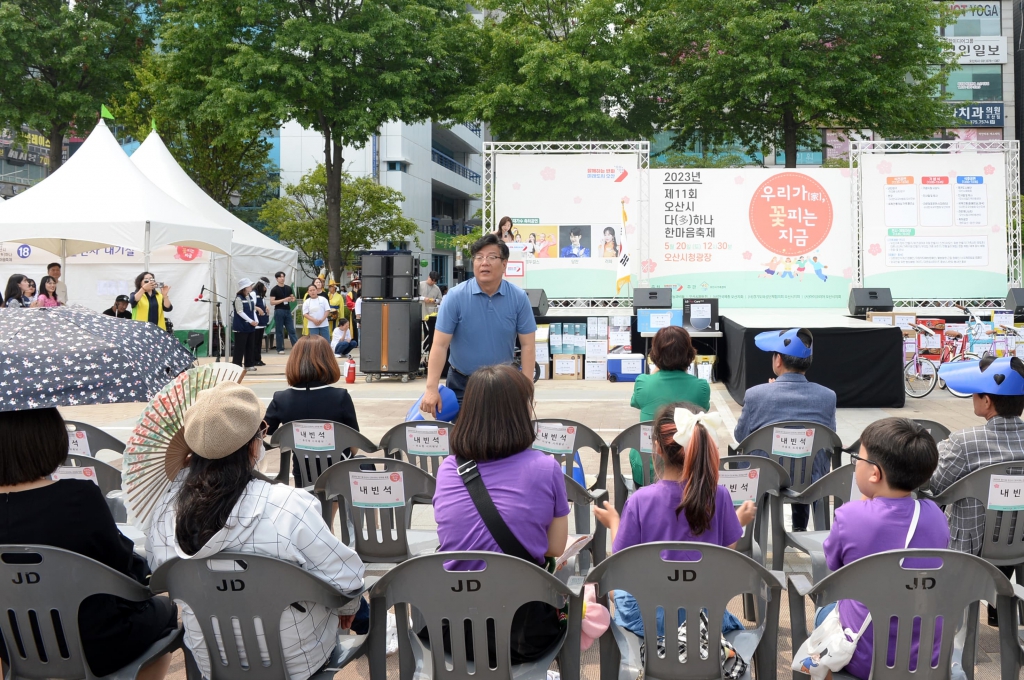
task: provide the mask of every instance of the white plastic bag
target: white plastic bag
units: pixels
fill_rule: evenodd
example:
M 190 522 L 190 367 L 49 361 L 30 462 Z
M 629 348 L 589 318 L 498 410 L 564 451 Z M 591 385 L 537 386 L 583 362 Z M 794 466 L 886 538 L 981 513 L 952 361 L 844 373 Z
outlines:
M 839 619 L 839 608 L 837 605 L 819 626 L 813 630 L 811 634 L 800 647 L 794 657 L 791 669 L 810 675 L 813 680 L 824 680 L 830 671 L 839 671 L 849 664 L 859 640 L 871 622 L 870 615 L 866 618 L 860 630 L 856 633 L 850 629 L 843 629 Z
M 390 656 L 394 654 L 398 651 L 398 647 L 397 624 L 395 614 L 391 611 L 387 612 L 386 627 L 386 655 Z

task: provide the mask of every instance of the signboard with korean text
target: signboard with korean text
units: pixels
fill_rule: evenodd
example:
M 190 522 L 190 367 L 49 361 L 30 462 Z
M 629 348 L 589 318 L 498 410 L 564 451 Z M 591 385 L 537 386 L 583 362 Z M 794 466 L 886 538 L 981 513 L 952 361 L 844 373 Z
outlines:
M 1003 127 L 1003 121 L 1004 111 L 1002 103 L 976 103 L 968 105 L 954 105 L 954 115 L 963 127 Z
M 407 453 L 412 455 L 445 456 L 450 453 L 449 442 L 449 428 L 433 426 L 406 426 L 406 441 Z
M 545 423 L 537 422 L 536 427 L 536 435 L 533 448 L 544 452 L 562 455 L 575 453 L 575 436 L 576 428 L 572 426 L 564 426 L 559 423 Z
M 757 491 L 759 476 L 759 469 L 745 469 L 741 470 L 719 470 L 719 484 L 727 486 L 734 506 L 739 506 L 748 501 L 758 502 Z
M 334 426 L 330 423 L 315 423 L 297 422 L 292 424 L 295 449 L 307 451 L 333 451 L 335 447 L 335 437 Z
M 56 481 L 67 479 L 74 479 L 91 481 L 98 486 L 100 485 L 96 476 L 95 467 L 89 467 L 59 466 L 51 475 L 51 480 Z
M 405 506 L 404 480 L 402 472 L 383 472 L 351 471 L 349 476 L 352 487 L 352 503 L 354 507 L 371 508 L 396 508 Z
M 682 307 L 683 298 L 718 298 L 720 308 L 789 307 L 844 307 L 853 275 L 851 251 L 850 171 L 846 169 L 803 169 L 799 170 L 744 168 L 651 170 L 651 197 L 650 252 L 640 266 L 650 274 L 650 285 L 672 287 L 674 307 Z
M 960 64 L 1007 64 L 1007 37 L 1001 36 L 969 37 L 952 37 L 946 38 L 951 44 Z
M 1024 510 L 1024 476 L 991 475 L 988 501 L 986 505 L 987 510 L 1008 511 L 1017 511 Z
M 798 429 L 775 427 L 773 431 L 773 438 L 771 455 L 797 458 L 808 457 L 813 453 L 814 428 Z
M 653 425 L 641 425 L 640 432 L 640 452 L 645 453 L 653 453 L 652 429 Z
M 1005 158 L 1002 152 L 965 153 L 951 154 L 891 154 L 866 158 L 859 169 L 862 184 L 863 218 L 862 242 L 864 287 L 891 289 L 893 298 L 935 299 L 942 298 L 1004 297 L 1007 289 L 1007 236 Z
M 68 432 L 69 448 L 68 455 L 78 455 L 92 457 L 92 454 L 86 432 L 79 430 Z

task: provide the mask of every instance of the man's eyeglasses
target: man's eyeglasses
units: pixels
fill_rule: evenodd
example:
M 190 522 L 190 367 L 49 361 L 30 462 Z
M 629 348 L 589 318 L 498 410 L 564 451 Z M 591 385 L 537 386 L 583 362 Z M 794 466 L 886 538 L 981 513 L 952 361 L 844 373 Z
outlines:
M 858 462 L 858 460 L 877 467 L 881 470 L 881 468 L 879 464 L 872 461 L 867 458 L 854 453 L 850 453 L 850 458 Z
M 498 255 L 477 255 L 472 258 L 473 263 L 481 263 L 485 262 L 492 264 L 504 259 Z

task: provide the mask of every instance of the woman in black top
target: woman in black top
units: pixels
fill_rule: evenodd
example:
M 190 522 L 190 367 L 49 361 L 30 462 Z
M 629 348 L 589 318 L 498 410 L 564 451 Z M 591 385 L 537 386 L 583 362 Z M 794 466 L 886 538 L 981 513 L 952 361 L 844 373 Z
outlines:
M 29 278 L 24 275 L 18 274 L 13 274 L 9 279 L 3 297 L 5 307 L 28 307 L 30 303 L 27 296 Z
M 133 543 L 119 532 L 99 488 L 92 482 L 80 480 L 51 481 L 50 476 L 65 461 L 68 451 L 67 429 L 56 407 L 24 411 L 0 412 L 0 545 L 17 544 L 47 545 L 78 553 L 99 562 L 148 586 L 150 571 L 145 559 L 135 553 Z M 136 603 L 107 595 L 94 595 L 83 602 L 79 612 L 79 623 L 85 657 L 94 676 L 101 677 L 113 673 L 139 657 L 154 643 L 177 628 L 177 608 L 166 596 Z M 147 665 L 137 676 L 139 680 L 159 680 L 166 676 L 172 655 L 166 654 Z M 7 657 L 0 640 L 0 657 Z
M 290 388 L 276 392 L 266 411 L 265 420 L 268 425 L 268 434 L 273 434 L 281 425 L 297 420 L 329 420 L 342 423 L 358 431 L 359 427 L 353 401 L 346 389 L 332 386 L 340 379 L 340 368 L 328 342 L 320 335 L 302 336 L 292 349 L 286 368 L 286 378 Z M 301 485 L 297 457 L 293 456 L 293 473 L 297 487 Z

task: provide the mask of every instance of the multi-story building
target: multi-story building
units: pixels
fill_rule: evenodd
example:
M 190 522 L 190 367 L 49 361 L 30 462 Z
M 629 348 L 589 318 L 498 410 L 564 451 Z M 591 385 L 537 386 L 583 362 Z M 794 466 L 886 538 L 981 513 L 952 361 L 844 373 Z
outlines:
M 455 250 L 451 242 L 452 237 L 466 233 L 469 227 L 481 224 L 476 216 L 481 204 L 482 182 L 482 152 L 485 130 L 481 127 L 461 124 L 447 125 L 436 122 L 413 124 L 387 122 L 362 150 L 348 147 L 343 152 L 345 171 L 354 176 L 373 176 L 382 184 L 400 191 L 404 195 L 403 214 L 419 225 L 418 244 L 415 239 L 402 244 L 378 244 L 378 248 L 407 247 L 430 265 L 425 269 L 439 271 L 442 284 L 454 284 L 457 280 Z M 276 142 L 282 185 L 297 183 L 301 176 L 323 162 L 323 137 L 293 121 L 282 126 Z

